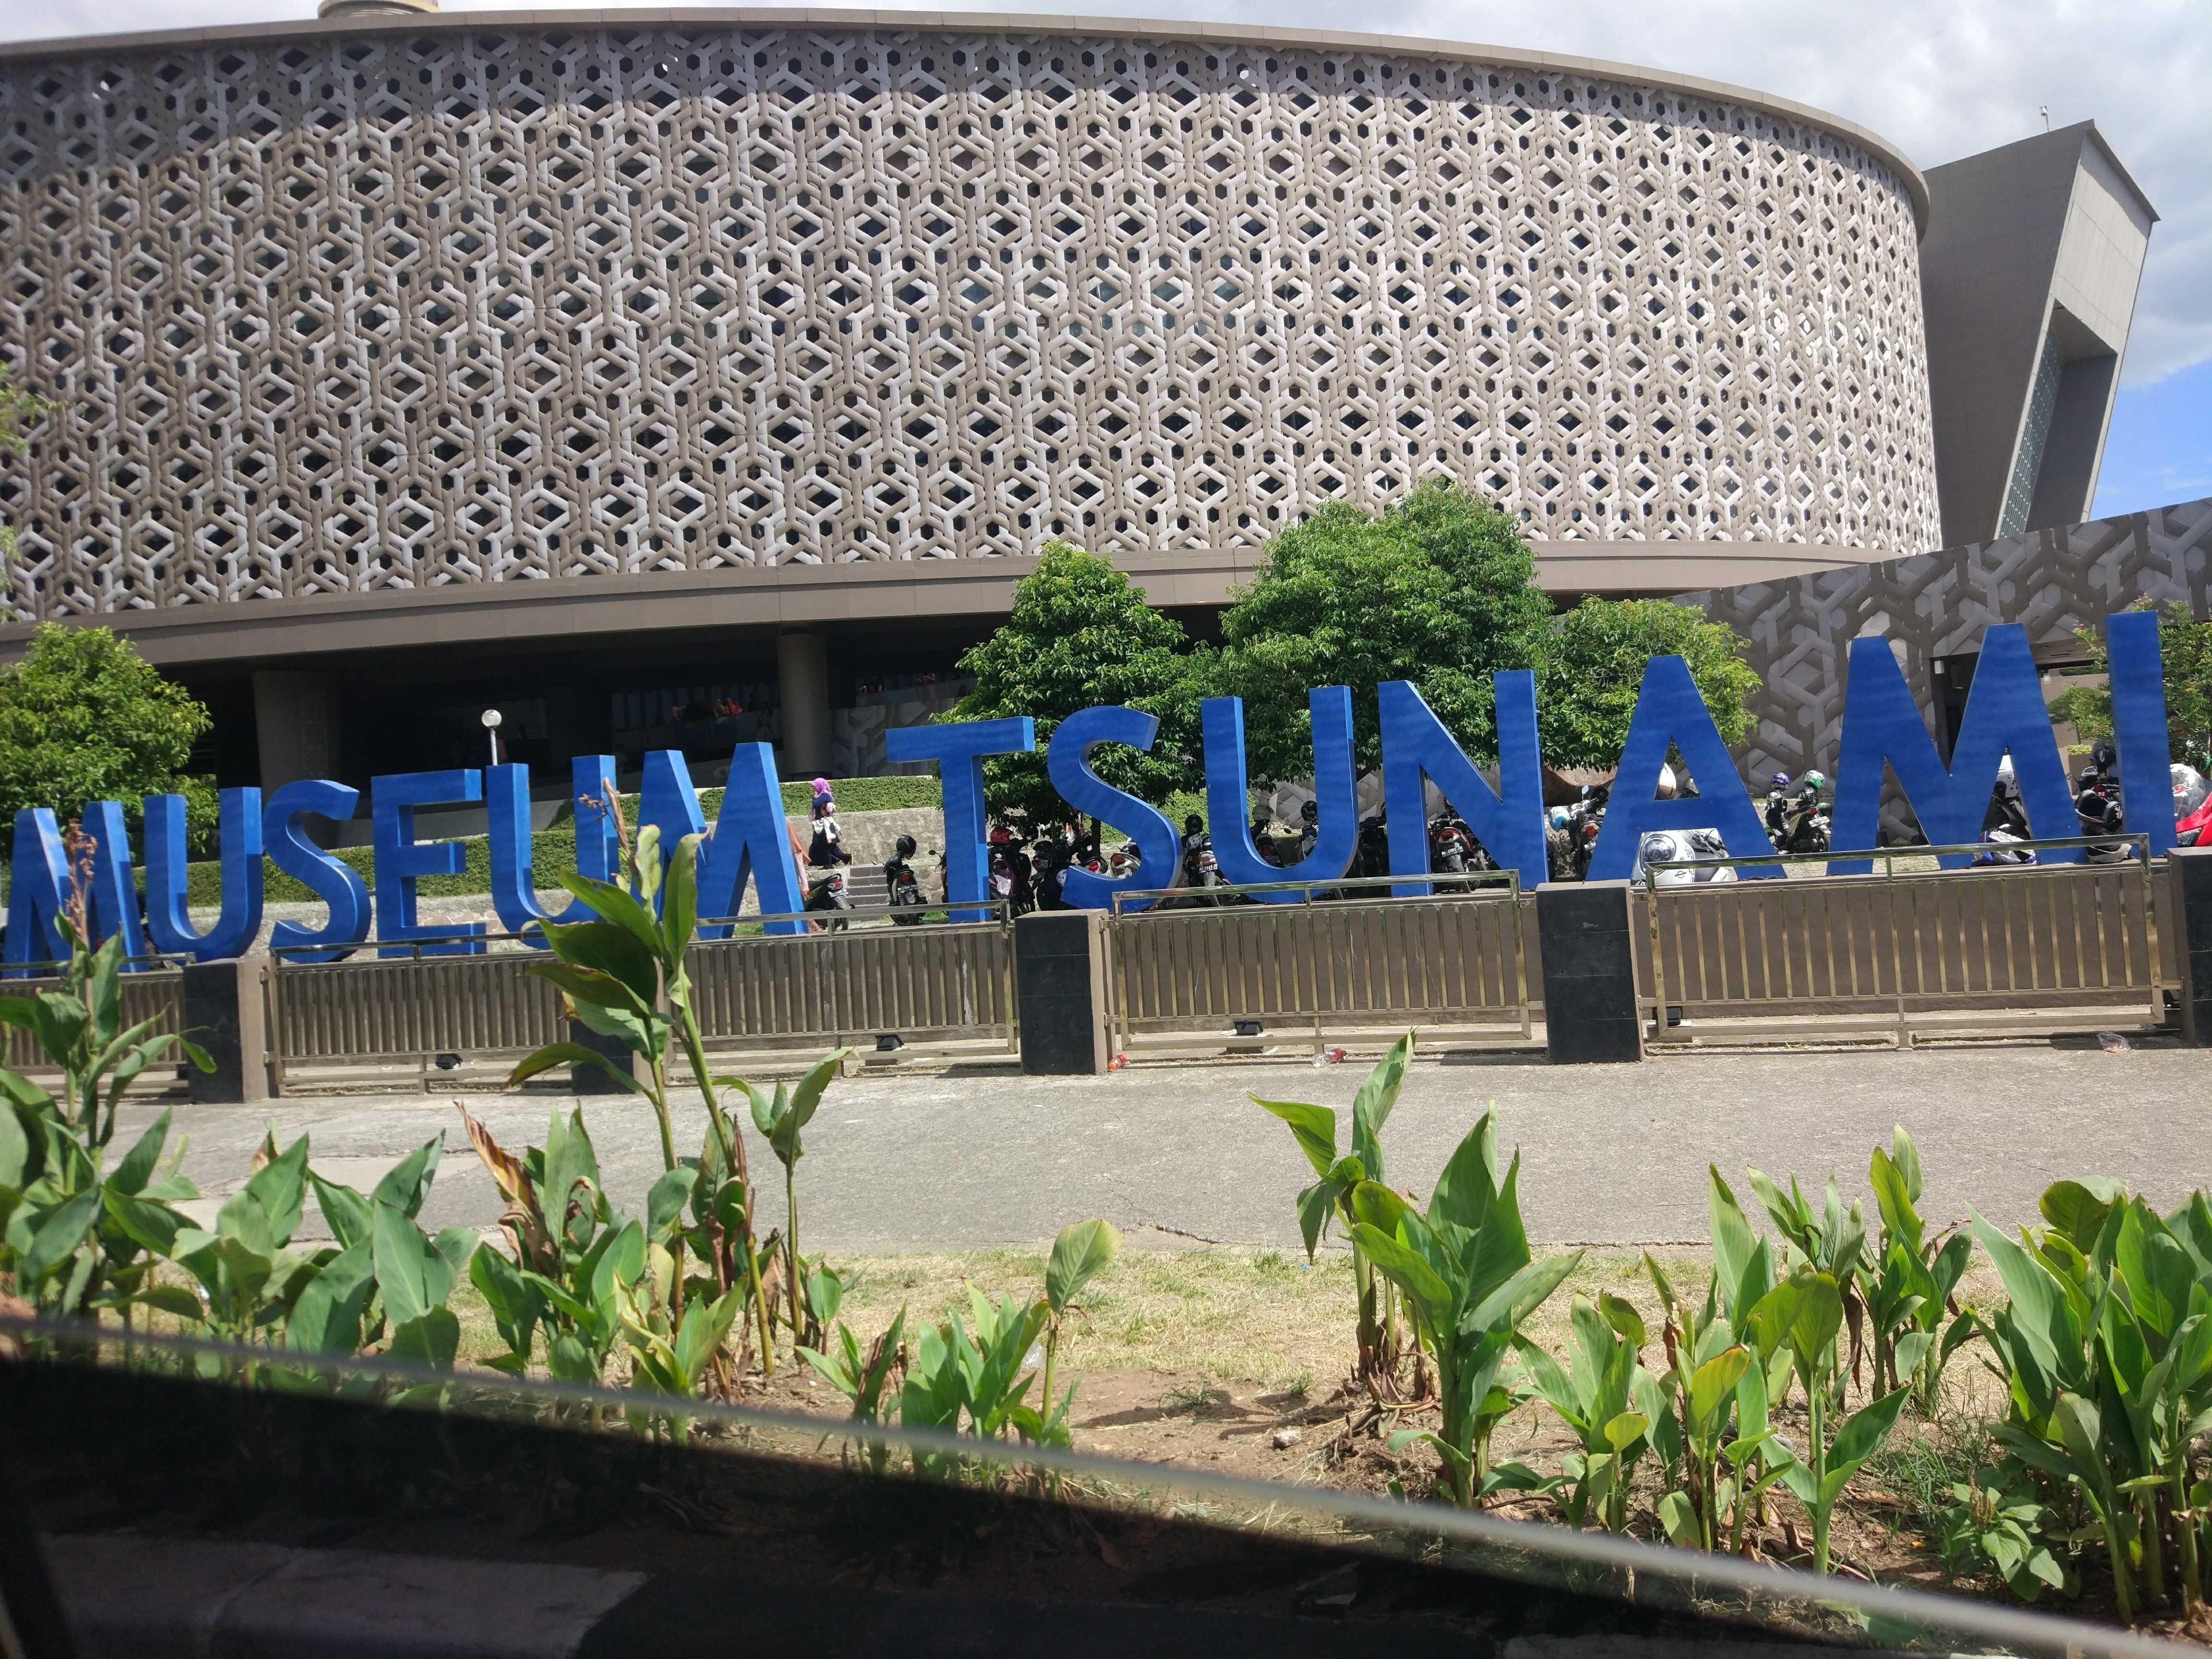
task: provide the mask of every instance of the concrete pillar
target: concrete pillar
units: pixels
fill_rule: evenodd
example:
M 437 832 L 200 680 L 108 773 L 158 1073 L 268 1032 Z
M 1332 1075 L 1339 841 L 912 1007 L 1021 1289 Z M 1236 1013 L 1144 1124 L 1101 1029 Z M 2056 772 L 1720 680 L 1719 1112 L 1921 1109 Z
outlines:
M 1557 1064 L 1641 1060 L 1643 1055 L 1643 1028 L 1636 998 L 1629 882 L 1541 884 L 1535 890 L 1547 1031 L 1547 1059 Z
M 1036 912 L 1018 918 L 1015 925 L 1015 974 L 1022 1070 L 1034 1075 L 1100 1075 L 1109 1070 L 1111 1040 L 1106 986 L 1105 917 L 1096 910 Z
M 186 1036 L 206 1052 L 215 1066 L 209 1073 L 185 1063 L 188 1098 L 194 1103 L 250 1103 L 274 1098 L 266 1024 L 266 985 L 272 962 L 266 957 L 188 963 L 181 969 L 181 1023 Z
M 2181 1026 L 2184 1041 L 2194 1046 L 2212 1047 L 2212 846 L 2173 849 L 2169 854 L 2169 879 L 2174 883 L 2181 937 L 2171 942 L 2160 941 L 2163 969 L 2179 977 Z M 2179 955 L 2178 964 L 2166 953 Z
M 804 632 L 780 634 L 777 642 L 778 670 L 781 693 L 781 769 L 787 777 L 822 775 L 829 769 L 830 727 L 825 642 L 821 635 Z
M 568 1021 L 567 1040 L 605 1057 L 617 1070 L 635 1078 L 641 1077 L 638 1057 L 620 1038 L 596 1032 L 580 1020 Z M 570 1093 L 579 1096 L 622 1095 L 630 1092 L 599 1066 L 587 1063 L 570 1064 Z
M 256 671 L 252 681 L 260 785 L 265 794 L 289 782 L 335 776 L 337 762 L 337 723 L 335 700 L 327 675 L 304 672 Z

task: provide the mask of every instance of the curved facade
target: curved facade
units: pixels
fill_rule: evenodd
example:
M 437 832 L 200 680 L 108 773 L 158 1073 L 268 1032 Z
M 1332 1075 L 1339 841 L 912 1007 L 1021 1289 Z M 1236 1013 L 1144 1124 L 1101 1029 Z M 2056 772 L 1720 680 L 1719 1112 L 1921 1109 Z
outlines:
M 1124 24 L 750 15 L 628 26 L 453 18 L 14 49 L 0 63 L 0 343 L 60 407 L 13 481 L 18 617 L 279 601 L 550 579 L 690 574 L 1030 554 L 1054 534 L 1152 567 L 1247 549 L 1329 500 L 1380 508 L 1419 479 L 1447 474 L 1521 512 L 1539 540 L 1799 543 L 1897 555 L 1939 542 L 1917 261 L 1919 175 L 1872 135 L 1755 94 L 1627 70 L 1428 43 Z

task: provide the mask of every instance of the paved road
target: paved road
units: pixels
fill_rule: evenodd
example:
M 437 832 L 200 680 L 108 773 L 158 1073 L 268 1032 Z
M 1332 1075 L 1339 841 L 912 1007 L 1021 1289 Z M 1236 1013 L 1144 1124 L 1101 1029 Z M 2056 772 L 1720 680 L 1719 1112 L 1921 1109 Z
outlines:
M 1671 1057 L 1638 1066 L 1555 1067 L 1524 1061 L 1416 1062 L 1385 1136 L 1394 1183 L 1425 1189 L 1486 1101 L 1498 1103 L 1502 1145 L 1522 1149 L 1522 1194 L 1532 1235 L 1544 1242 L 1625 1244 L 1703 1240 L 1707 1161 L 1739 1185 L 1746 1164 L 1863 1191 L 1869 1153 L 1902 1120 L 1918 1139 L 1928 1175 L 1927 1211 L 1947 1222 L 1973 1204 L 1995 1220 L 2031 1219 L 2042 1188 L 2063 1174 L 2122 1178 L 2165 1207 L 2212 1177 L 2212 1066 L 2200 1052 L 2158 1047 L 2123 1054 L 2025 1046 L 1975 1049 Z M 811 1242 L 851 1250 L 924 1249 L 1036 1240 L 1087 1214 L 1225 1243 L 1296 1244 L 1292 1194 L 1311 1177 L 1285 1127 L 1249 1103 L 1248 1092 L 1346 1107 L 1363 1071 L 1357 1060 L 1338 1066 L 1245 1062 L 1140 1067 L 1103 1079 L 1037 1079 L 1005 1073 L 860 1077 L 834 1085 L 808 1134 L 800 1174 L 803 1217 Z M 493 1223 L 501 1206 L 447 1098 L 385 1094 L 280 1102 L 274 1115 L 283 1139 L 309 1132 L 316 1168 L 366 1189 L 395 1158 L 444 1128 L 447 1148 L 425 1218 L 432 1225 Z M 186 1167 L 210 1195 L 234 1188 L 271 1115 L 267 1108 L 179 1108 L 178 1121 L 191 1137 Z M 599 1099 L 585 1107 L 616 1200 L 635 1209 L 660 1164 L 649 1109 L 641 1101 Z M 540 1137 L 556 1097 L 471 1097 L 468 1103 L 511 1148 Z M 696 1149 L 703 1125 L 695 1112 L 681 1128 L 679 1151 Z M 779 1180 L 763 1213 L 781 1218 Z M 756 1140 L 755 1169 L 776 1169 Z

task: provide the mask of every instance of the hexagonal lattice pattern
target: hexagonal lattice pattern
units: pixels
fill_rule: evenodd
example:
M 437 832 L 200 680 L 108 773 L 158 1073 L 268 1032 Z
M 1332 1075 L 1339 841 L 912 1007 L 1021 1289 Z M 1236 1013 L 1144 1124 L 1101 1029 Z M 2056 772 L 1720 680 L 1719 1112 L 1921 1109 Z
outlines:
M 335 33 L 17 61 L 0 69 L 0 337 L 62 404 L 6 504 L 24 533 L 14 602 L 27 616 L 768 562 L 909 559 L 1030 552 L 1054 533 L 1105 552 L 1250 546 L 1329 499 L 1379 508 L 1420 477 L 1446 473 L 1522 512 L 1537 538 L 1792 540 L 1917 553 L 1938 540 L 1913 213 L 1906 189 L 1879 156 L 1832 132 L 1676 91 L 1421 56 L 1002 32 L 529 27 Z

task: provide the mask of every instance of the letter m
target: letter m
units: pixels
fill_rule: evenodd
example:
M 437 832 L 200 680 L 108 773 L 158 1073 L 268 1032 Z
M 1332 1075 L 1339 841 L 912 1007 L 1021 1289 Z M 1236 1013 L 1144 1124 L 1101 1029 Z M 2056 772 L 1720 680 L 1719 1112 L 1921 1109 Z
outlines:
M 1944 765 L 1887 638 L 1863 637 L 1851 641 L 1831 846 L 1837 852 L 1875 849 L 1886 766 L 1893 772 L 1930 844 L 1957 846 L 1978 843 L 2002 759 L 2009 751 L 2033 834 L 2038 839 L 2071 838 L 2079 829 L 2064 770 L 2025 631 L 2017 624 L 1987 627 L 1950 767 Z M 1870 860 L 1832 859 L 1830 874 L 1867 873 Z M 2059 850 L 2042 855 L 2045 862 L 2078 862 L 2079 850 Z M 1970 854 L 1942 858 L 1947 868 L 1970 863 Z

